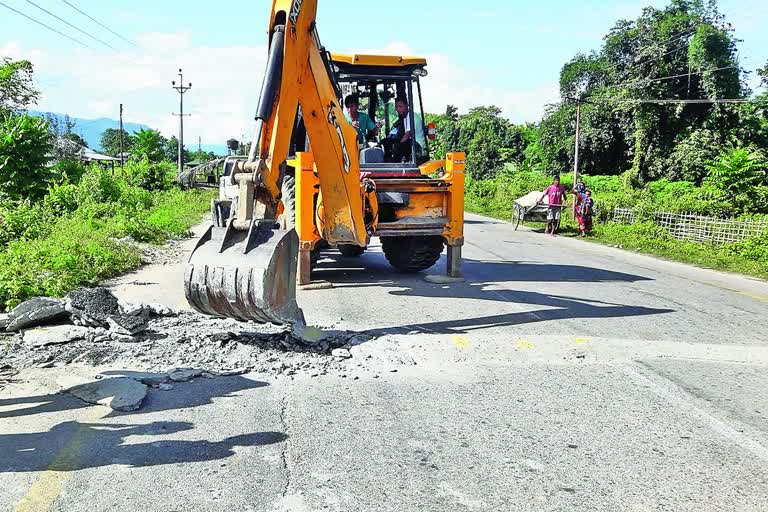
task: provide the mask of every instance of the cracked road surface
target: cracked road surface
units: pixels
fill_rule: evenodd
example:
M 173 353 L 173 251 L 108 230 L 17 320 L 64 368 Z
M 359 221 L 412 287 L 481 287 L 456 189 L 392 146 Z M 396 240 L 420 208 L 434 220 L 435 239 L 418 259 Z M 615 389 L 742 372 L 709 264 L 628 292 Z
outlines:
M 477 216 L 468 216 L 464 267 L 467 283 L 445 286 L 391 272 L 377 246 L 357 260 L 331 254 L 321 261 L 314 278 L 332 283 L 334 288 L 300 291 L 299 300 L 312 324 L 369 333 L 374 339 L 352 349 L 353 358 L 376 370 L 359 374 L 268 378 L 256 374 L 184 383 L 167 392 L 152 390 L 140 411 L 122 414 L 55 392 L 103 370 L 83 367 L 27 370 L 10 377 L 0 396 L 0 510 L 289 511 L 444 511 L 505 510 L 578 511 L 768 511 L 768 345 L 768 283 L 681 265 L 569 239 L 547 237 Z M 127 299 L 178 305 L 183 301 L 181 265 L 148 267 L 113 284 L 116 293 Z

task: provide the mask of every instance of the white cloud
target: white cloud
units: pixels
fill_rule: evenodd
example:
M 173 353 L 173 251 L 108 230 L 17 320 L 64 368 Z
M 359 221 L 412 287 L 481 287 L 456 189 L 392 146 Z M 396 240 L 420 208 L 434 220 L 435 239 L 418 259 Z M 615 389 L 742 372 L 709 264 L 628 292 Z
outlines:
M 428 76 L 422 80 L 425 111 L 437 113 L 443 112 L 448 104 L 454 105 L 461 111 L 465 111 L 472 107 L 494 105 L 502 109 L 504 115 L 517 123 L 540 120 L 547 104 L 558 101 L 559 91 L 557 84 L 544 85 L 527 89 L 519 89 L 511 85 L 508 89 L 490 85 L 493 80 L 491 69 L 487 72 L 469 69 L 455 62 L 447 55 L 436 53 L 422 55 L 427 61 Z M 406 42 L 392 42 L 383 48 L 359 50 L 358 53 L 409 56 L 415 54 Z
M 266 57 L 266 47 L 197 47 L 189 33 L 150 33 L 137 38 L 140 48 L 135 51 L 113 52 L 98 52 L 90 50 L 46 50 L 24 47 L 14 42 L 0 46 L 0 55 L 28 59 L 35 65 L 36 79 L 43 94 L 37 109 L 66 113 L 78 117 L 117 117 L 120 103 L 124 104 L 126 121 L 140 122 L 161 130 L 167 137 L 177 133 L 178 119 L 170 114 L 178 111 L 178 93 L 171 88 L 171 80 L 178 80 L 178 68 L 184 68 L 184 82 L 192 82 L 193 88 L 184 96 L 185 112 L 193 115 L 185 119 L 185 135 L 189 144 L 196 142 L 199 135 L 207 144 L 222 144 L 231 136 L 240 136 L 249 127 L 257 99 L 261 76 Z
M 193 88 L 184 96 L 185 112 L 193 114 L 185 120 L 185 138 L 191 146 L 200 136 L 205 144 L 221 144 L 230 137 L 250 132 L 266 57 L 266 47 L 213 47 L 197 46 L 190 33 L 146 33 L 136 39 L 140 46 L 136 51 L 106 52 L 87 50 L 27 48 L 14 41 L 0 46 L 0 55 L 28 59 L 35 65 L 36 77 L 43 94 L 38 109 L 66 113 L 78 117 L 117 117 L 120 103 L 124 104 L 126 121 L 145 123 L 160 130 L 167 136 L 177 133 L 178 119 L 170 114 L 178 110 L 178 95 L 171 87 L 171 80 L 176 80 L 178 67 L 184 68 L 184 81 L 193 83 Z M 492 70 L 481 72 L 459 65 L 445 54 L 427 54 L 429 75 L 423 82 L 426 111 L 443 112 L 447 104 L 453 104 L 463 111 L 476 105 L 498 105 L 514 122 L 535 121 L 541 117 L 545 104 L 557 100 L 557 87 L 545 86 L 523 89 L 490 86 Z M 357 50 L 361 53 L 409 55 L 414 53 L 406 42 L 393 42 L 382 49 Z

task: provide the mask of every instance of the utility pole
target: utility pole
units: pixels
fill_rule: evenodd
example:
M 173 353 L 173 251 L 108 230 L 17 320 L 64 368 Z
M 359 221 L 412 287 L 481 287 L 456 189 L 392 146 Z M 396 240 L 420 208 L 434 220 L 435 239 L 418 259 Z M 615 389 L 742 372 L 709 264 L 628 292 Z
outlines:
M 123 122 L 123 105 L 121 102 L 120 107 L 120 116 L 119 114 L 120 122 L 120 163 L 121 171 L 123 171 L 124 163 L 124 138 L 123 133 L 124 135 Z
M 580 110 L 581 100 L 579 97 L 576 101 L 576 124 L 575 147 L 574 174 L 574 188 L 576 188 L 577 183 L 578 179 L 579 163 L 580 134 Z
M 201 144 L 201 136 L 199 136 L 198 139 L 198 153 L 202 153 Z
M 176 81 L 172 81 L 172 88 L 179 92 L 180 96 L 179 113 L 173 115 L 178 115 L 180 120 L 179 129 L 178 156 L 178 172 L 180 176 L 183 171 L 183 150 L 184 146 L 183 129 L 183 119 L 185 115 L 183 112 L 183 95 L 192 87 L 191 83 L 184 87 L 182 70 L 180 67 L 179 72 L 179 86 L 176 85 Z

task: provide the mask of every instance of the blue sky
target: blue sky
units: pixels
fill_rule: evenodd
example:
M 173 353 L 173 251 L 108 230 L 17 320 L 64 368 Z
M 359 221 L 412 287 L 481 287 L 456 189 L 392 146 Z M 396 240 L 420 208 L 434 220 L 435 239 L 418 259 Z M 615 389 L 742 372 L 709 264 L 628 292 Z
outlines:
M 73 10 L 61 0 L 33 0 L 40 5 L 117 48 L 112 51 L 36 9 L 26 0 L 1 0 L 8 5 L 29 14 L 98 49 L 84 49 L 0 6 L 0 54 L 34 61 L 44 96 L 38 108 L 84 117 L 114 116 L 120 102 L 126 103 L 126 118 L 155 126 L 169 135 L 175 131 L 176 121 L 170 114 L 176 107 L 176 97 L 169 85 L 180 65 L 194 88 L 184 99 L 191 113 L 186 130 L 188 137 L 202 136 L 204 143 L 218 143 L 248 130 L 263 67 L 266 17 L 270 8 L 266 0 L 233 0 L 216 4 L 175 0 L 118 2 L 68 0 L 137 44 L 134 48 Z M 655 0 L 613 2 L 602 0 L 523 2 L 492 0 L 472 3 L 431 0 L 390 0 L 384 4 L 333 0 L 320 0 L 318 26 L 323 43 L 333 51 L 374 51 L 425 55 L 430 61 L 430 74 L 425 85 L 428 110 L 441 110 L 448 101 L 464 109 L 477 104 L 498 104 L 514 122 L 538 120 L 546 103 L 556 100 L 558 75 L 562 65 L 576 53 L 599 48 L 602 37 L 619 18 L 635 18 L 646 5 L 661 7 L 667 2 Z M 732 23 L 741 42 L 742 65 L 751 70 L 768 61 L 768 3 L 755 0 L 721 0 L 720 7 Z

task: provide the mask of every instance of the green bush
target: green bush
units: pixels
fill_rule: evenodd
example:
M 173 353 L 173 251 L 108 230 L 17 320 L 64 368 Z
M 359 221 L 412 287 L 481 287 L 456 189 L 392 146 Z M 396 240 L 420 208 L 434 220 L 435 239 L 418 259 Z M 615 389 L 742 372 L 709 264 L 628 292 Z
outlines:
M 60 183 L 49 188 L 48 192 L 44 198 L 44 205 L 49 209 L 59 215 L 67 214 L 73 212 L 79 208 L 81 204 L 80 197 L 80 189 L 78 185 L 67 183 Z
M 176 168 L 173 164 L 166 162 L 152 163 L 146 159 L 128 163 L 124 168 L 125 177 L 127 182 L 131 185 L 143 188 L 152 191 L 160 191 L 169 190 L 175 187 L 176 183 Z
M 14 203 L 10 203 L 0 208 L 0 247 L 4 247 L 14 240 L 26 240 L 44 237 L 49 234 L 56 220 L 56 213 L 39 203 L 33 203 L 27 200 Z
M 0 117 L 0 195 L 16 200 L 25 198 L 38 199 L 44 195 L 54 176 L 53 170 L 47 165 L 50 160 L 49 154 L 52 150 L 52 140 L 47 123 L 43 118 L 12 114 Z

